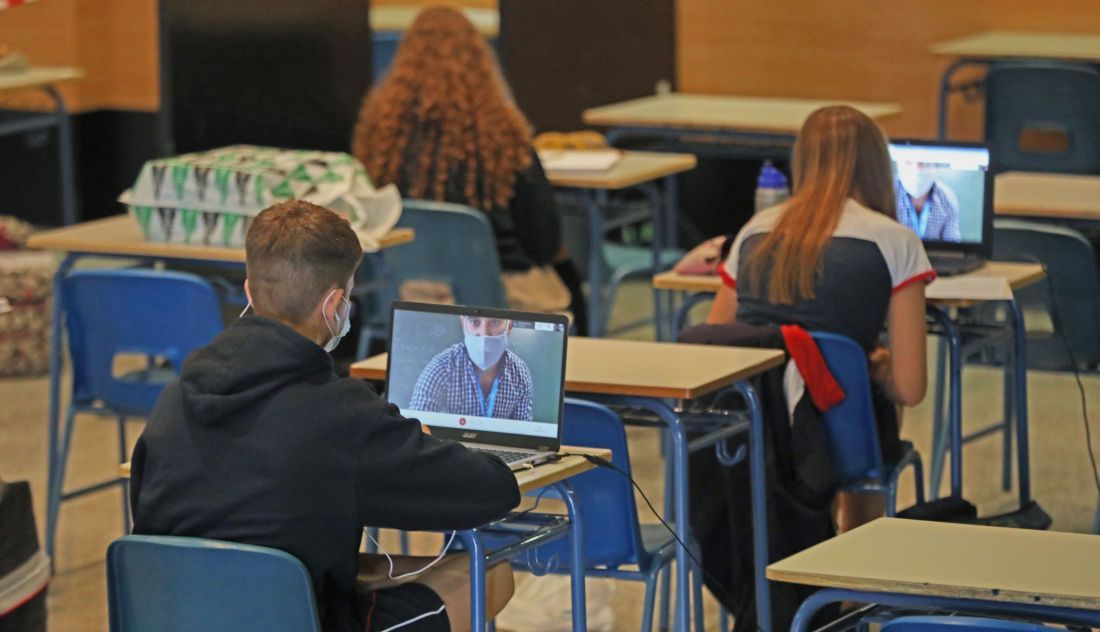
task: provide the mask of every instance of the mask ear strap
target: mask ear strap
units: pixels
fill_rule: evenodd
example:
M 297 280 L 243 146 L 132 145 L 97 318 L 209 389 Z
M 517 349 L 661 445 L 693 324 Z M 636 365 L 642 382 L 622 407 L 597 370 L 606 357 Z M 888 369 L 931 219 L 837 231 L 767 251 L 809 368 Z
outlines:
M 330 324 L 325 309 L 328 303 L 329 299 L 333 296 L 337 289 L 333 289 L 326 295 L 322 303 L 322 316 L 324 320 L 331 336 L 336 336 L 337 334 L 332 324 Z

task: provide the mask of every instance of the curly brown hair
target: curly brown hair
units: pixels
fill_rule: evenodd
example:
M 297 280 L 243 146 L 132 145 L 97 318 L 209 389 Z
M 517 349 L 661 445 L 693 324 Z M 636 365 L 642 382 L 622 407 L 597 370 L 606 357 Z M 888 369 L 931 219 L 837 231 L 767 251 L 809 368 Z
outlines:
M 512 100 L 495 57 L 486 42 L 464 15 L 449 8 L 433 8 L 422 11 L 405 35 L 388 74 L 365 98 L 354 133 L 353 154 L 363 163 L 376 186 L 393 183 L 408 197 L 444 200 L 449 178 L 462 176 L 461 190 L 467 204 L 489 212 L 494 208 L 506 207 L 511 199 L 517 175 L 532 165 L 530 125 Z

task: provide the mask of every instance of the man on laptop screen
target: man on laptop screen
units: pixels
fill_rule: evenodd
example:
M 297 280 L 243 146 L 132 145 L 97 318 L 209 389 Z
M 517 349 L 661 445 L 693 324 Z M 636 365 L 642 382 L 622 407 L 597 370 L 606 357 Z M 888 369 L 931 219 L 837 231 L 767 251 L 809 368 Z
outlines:
M 462 327 L 463 340 L 455 343 L 431 359 L 420 375 L 414 387 L 408 408 L 419 411 L 471 415 L 533 422 L 533 384 L 531 372 L 526 362 L 508 348 L 509 335 L 512 329 L 512 320 L 463 315 L 458 317 Z

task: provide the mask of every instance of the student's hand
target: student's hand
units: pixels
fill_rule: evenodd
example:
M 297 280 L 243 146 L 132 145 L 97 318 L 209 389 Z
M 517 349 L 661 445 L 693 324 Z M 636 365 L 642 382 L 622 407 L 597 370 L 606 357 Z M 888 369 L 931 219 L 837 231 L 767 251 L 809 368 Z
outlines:
M 432 435 L 432 433 L 430 429 L 427 425 L 421 424 L 421 430 L 424 434 L 431 435 Z
M 870 363 L 871 379 L 874 381 L 883 385 L 889 385 L 891 378 L 891 372 L 890 353 L 888 349 L 884 347 L 876 347 L 869 356 Z

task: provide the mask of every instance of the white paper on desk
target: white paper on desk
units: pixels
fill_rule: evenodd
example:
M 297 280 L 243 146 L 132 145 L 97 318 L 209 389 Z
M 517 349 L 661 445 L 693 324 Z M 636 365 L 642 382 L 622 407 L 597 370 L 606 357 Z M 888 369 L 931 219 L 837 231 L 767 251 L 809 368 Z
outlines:
M 926 298 L 938 300 L 971 300 L 978 301 L 1013 300 L 1013 292 L 1006 278 L 998 276 L 961 275 L 950 277 L 939 277 L 926 287 Z
M 554 171 L 599 172 L 608 170 L 618 162 L 621 157 L 621 152 L 616 149 L 608 149 L 604 150 L 546 150 L 538 152 L 539 160 L 545 170 Z

